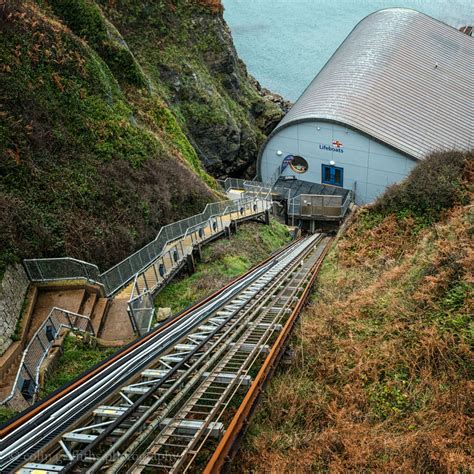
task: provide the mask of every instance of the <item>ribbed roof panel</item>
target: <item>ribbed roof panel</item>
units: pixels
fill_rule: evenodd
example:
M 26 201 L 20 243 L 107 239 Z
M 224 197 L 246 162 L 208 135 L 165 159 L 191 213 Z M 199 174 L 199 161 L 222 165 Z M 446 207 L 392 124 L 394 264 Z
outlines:
M 474 147 L 474 73 L 473 69 L 474 39 L 441 22 L 421 13 L 408 9 L 395 8 L 378 11 L 368 16 L 356 26 L 276 128 L 272 135 L 282 128 L 297 122 L 313 119 L 334 121 L 357 129 L 417 159 L 421 159 L 430 151 L 449 148 L 468 149 Z

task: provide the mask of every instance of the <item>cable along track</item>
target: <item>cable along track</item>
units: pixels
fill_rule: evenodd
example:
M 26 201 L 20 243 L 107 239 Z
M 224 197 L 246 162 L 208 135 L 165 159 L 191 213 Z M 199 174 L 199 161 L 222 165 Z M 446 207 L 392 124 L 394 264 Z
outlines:
M 180 472 L 202 470 L 215 449 L 258 372 L 312 278 L 316 266 L 321 259 L 330 239 L 317 234 L 295 242 L 259 266 L 174 320 L 165 328 L 159 328 L 143 338 L 143 342 L 119 357 L 102 370 L 85 377 L 84 381 L 8 432 L 0 444 L 0 472 L 99 472 Z

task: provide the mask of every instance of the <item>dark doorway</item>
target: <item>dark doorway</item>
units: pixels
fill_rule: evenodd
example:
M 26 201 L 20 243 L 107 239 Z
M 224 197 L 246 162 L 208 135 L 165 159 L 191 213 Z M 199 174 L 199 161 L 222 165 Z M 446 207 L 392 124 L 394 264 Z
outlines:
M 343 185 L 343 168 L 330 165 L 322 165 L 322 178 L 321 180 L 323 184 L 329 184 L 342 187 Z

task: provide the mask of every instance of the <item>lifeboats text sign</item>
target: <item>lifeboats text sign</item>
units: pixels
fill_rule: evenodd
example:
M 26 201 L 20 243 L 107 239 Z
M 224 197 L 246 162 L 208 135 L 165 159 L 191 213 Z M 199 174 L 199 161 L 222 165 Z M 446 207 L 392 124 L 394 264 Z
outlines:
M 321 150 L 330 151 L 339 153 L 343 153 L 344 152 L 343 147 L 343 143 L 338 140 L 333 140 L 332 145 L 320 144 L 319 147 Z

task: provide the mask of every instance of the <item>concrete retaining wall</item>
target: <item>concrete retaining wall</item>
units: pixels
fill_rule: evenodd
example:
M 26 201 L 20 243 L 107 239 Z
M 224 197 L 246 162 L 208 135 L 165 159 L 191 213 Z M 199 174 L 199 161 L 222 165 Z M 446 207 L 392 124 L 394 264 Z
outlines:
M 6 270 L 1 282 L 0 291 L 0 355 L 6 351 L 12 342 L 11 336 L 14 334 L 18 319 L 21 315 L 24 299 L 29 286 L 29 280 L 22 266 L 19 264 L 10 266 Z

